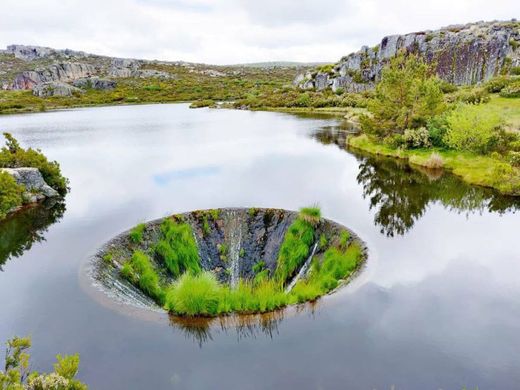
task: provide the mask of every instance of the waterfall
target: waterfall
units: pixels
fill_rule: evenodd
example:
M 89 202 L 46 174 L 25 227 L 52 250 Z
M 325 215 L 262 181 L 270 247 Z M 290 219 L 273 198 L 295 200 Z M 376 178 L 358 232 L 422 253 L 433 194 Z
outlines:
M 228 234 L 227 240 L 229 244 L 229 262 L 230 264 L 228 269 L 230 274 L 230 284 L 231 288 L 235 288 L 238 285 L 240 276 L 240 266 L 239 262 L 240 258 L 240 252 L 242 237 L 242 222 L 240 213 L 235 210 L 231 210 L 229 213 L 226 230 Z
M 314 255 L 317 249 L 318 243 L 315 243 L 311 252 L 308 258 L 304 264 L 303 264 L 298 273 L 287 287 L 285 291 L 286 293 L 290 292 L 299 279 L 305 275 L 310 265 Z

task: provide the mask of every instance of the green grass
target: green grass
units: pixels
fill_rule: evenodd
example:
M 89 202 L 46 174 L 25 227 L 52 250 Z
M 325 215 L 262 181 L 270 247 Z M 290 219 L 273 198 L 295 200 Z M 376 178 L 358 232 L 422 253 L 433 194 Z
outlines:
M 499 114 L 505 121 L 507 128 L 518 131 L 520 131 L 520 99 L 516 98 L 506 98 L 495 95 L 493 95 L 490 100 L 486 105 L 487 106 Z
M 303 209 L 297 219 L 291 224 L 286 233 L 280 248 L 278 258 L 277 267 L 274 274 L 275 279 L 281 284 L 285 284 L 288 280 L 305 261 L 309 253 L 310 247 L 314 240 L 314 225 L 308 221 L 316 221 L 315 209 Z
M 134 243 L 138 243 L 142 242 L 143 236 L 146 226 L 144 223 L 141 223 L 137 225 L 130 231 L 129 236 L 130 240 Z
M 428 167 L 429 162 L 432 152 L 438 153 L 442 158 L 444 163 L 444 167 L 470 184 L 493 188 L 506 195 L 520 195 L 520 169 L 512 167 L 508 162 L 487 156 L 472 153 L 440 149 L 435 148 L 410 150 L 396 149 L 386 145 L 375 142 L 365 135 L 348 138 L 348 145 L 356 149 L 362 150 L 372 154 L 398 158 L 406 160 L 412 165 Z
M 195 274 L 201 272 L 200 262 L 197 245 L 190 225 L 186 223 L 174 222 L 171 218 L 167 218 L 161 225 L 161 230 L 162 236 L 155 246 L 155 251 L 165 264 L 169 272 L 175 277 L 179 276 L 182 272 L 189 272 Z
M 267 280 L 255 285 L 249 282 L 241 281 L 236 289 L 232 289 L 219 283 L 211 272 L 207 271 L 196 275 L 185 273 L 168 289 L 165 302 L 165 309 L 176 314 L 190 316 L 214 316 L 233 312 L 242 313 L 255 313 L 275 310 L 288 304 L 289 298 L 274 281 Z
M 138 287 L 142 291 L 147 295 L 154 299 L 158 304 L 163 304 L 165 295 L 160 283 L 160 280 L 158 274 L 155 270 L 149 257 L 143 251 L 135 251 L 132 256 L 131 259 L 124 263 L 121 272 L 122 276 Z
M 338 247 L 331 247 L 324 253 L 322 262 L 314 260 L 310 271 L 308 277 L 302 280 L 298 281 L 291 291 L 291 295 L 296 302 L 303 302 L 315 299 L 325 294 L 338 287 L 341 280 L 348 278 L 360 265 L 362 260 L 362 250 L 358 243 L 354 243 L 345 249 Z
M 321 218 L 321 212 L 320 208 L 316 206 L 311 206 L 313 207 L 307 207 L 301 208 L 299 214 L 299 218 L 305 221 L 313 226 L 316 226 L 319 222 Z

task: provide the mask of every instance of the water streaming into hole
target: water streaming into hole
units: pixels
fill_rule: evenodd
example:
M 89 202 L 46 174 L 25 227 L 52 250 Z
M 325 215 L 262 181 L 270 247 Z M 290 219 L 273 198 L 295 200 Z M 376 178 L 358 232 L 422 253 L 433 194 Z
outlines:
M 317 249 L 318 243 L 315 243 L 311 252 L 308 258 L 304 264 L 300 269 L 298 273 L 293 279 L 286 289 L 286 292 L 290 292 L 299 279 L 305 275 L 310 265 L 315 253 Z

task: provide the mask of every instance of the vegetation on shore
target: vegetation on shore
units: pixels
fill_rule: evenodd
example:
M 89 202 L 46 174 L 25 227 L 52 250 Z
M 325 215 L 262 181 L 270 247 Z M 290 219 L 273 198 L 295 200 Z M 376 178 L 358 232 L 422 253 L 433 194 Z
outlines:
M 413 164 L 429 168 L 447 168 L 467 182 L 473 184 L 495 188 L 503 194 L 520 195 L 520 130 L 518 126 L 520 114 L 520 101 L 512 91 L 520 87 L 520 78 L 502 76 L 480 87 L 457 89 L 446 85 L 430 72 L 428 66 L 415 56 L 398 56 L 383 73 L 381 82 L 377 86 L 373 97 L 369 99 L 366 113 L 360 116 L 362 136 L 348 138 L 347 142 L 352 147 L 376 154 L 405 159 Z M 451 92 L 444 95 L 443 91 Z
M 181 65 L 169 64 L 154 64 L 146 67 L 150 69 L 168 73 L 175 76 L 169 79 L 151 78 L 118 78 L 116 87 L 111 90 L 102 90 L 88 89 L 83 93 L 77 93 L 72 96 L 66 97 L 59 96 L 43 97 L 34 96 L 31 90 L 12 90 L 0 91 L 0 114 L 5 114 L 21 112 L 38 112 L 66 108 L 108 105 L 129 104 L 189 102 L 194 102 L 193 107 L 213 106 L 214 102 L 221 101 L 231 102 L 247 98 L 251 94 L 268 94 L 290 84 L 300 68 L 294 67 L 282 67 L 264 68 L 232 66 L 217 68 L 224 74 L 217 77 L 212 76 L 203 72 L 194 72 Z
M 15 337 L 6 343 L 6 349 L 4 371 L 0 371 L 0 389 L 11 390 L 22 390 L 26 389 L 37 390 L 55 389 L 58 390 L 86 390 L 87 386 L 75 378 L 78 372 L 80 359 L 78 354 L 67 356 L 56 355 L 57 362 L 54 365 L 54 370 L 50 373 L 40 373 L 36 371 L 31 371 L 29 362 L 30 358 L 28 351 L 31 346 L 31 338 L 23 338 Z
M 25 149 L 21 147 L 16 139 L 10 133 L 3 133 L 6 140 L 6 145 L 0 149 L 0 168 L 7 168 L 30 167 L 38 168 L 47 184 L 56 190 L 61 195 L 65 195 L 68 189 L 67 187 L 68 183 L 67 179 L 61 174 L 61 170 L 59 164 L 55 161 L 49 161 L 45 155 L 40 150 L 36 150 L 31 148 Z M 0 219 L 4 218 L 10 211 L 22 205 L 27 201 L 24 197 L 25 190 L 23 186 L 17 184 L 14 178 L 6 172 L 0 171 Z
M 323 236 L 318 238 L 317 231 L 321 222 L 321 213 L 319 207 L 308 207 L 302 209 L 285 234 L 278 256 L 277 266 L 272 278 L 263 261 L 257 261 L 253 267 L 254 277 L 250 279 L 240 279 L 235 287 L 220 282 L 212 271 L 204 270 L 200 263 L 197 244 L 194 240 L 190 225 L 178 219 L 167 219 L 160 225 L 161 236 L 149 254 L 136 248 L 130 258 L 123 263 L 120 274 L 156 302 L 160 306 L 172 313 L 183 316 L 214 316 L 233 313 L 258 313 L 270 311 L 292 304 L 313 300 L 331 291 L 358 269 L 363 259 L 363 252 L 359 243 L 350 239 L 349 235 L 345 230 L 339 237 L 327 239 Z M 297 271 L 309 257 L 311 245 L 315 242 L 320 242 L 321 255 L 314 256 L 310 269 L 294 286 L 290 291 L 286 291 L 288 283 L 294 278 Z M 130 235 L 130 241 L 134 242 Z

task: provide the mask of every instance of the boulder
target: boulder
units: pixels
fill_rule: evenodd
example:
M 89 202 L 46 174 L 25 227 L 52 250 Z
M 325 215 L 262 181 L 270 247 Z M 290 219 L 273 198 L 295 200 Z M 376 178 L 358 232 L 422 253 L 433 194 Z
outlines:
M 16 90 L 26 89 L 30 89 L 39 84 L 50 82 L 69 82 L 78 79 L 93 76 L 96 72 L 96 68 L 92 65 L 88 64 L 67 62 L 51 65 L 47 67 L 30 71 L 25 71 L 15 76 L 12 88 Z
M 47 184 L 43 178 L 38 168 L 24 167 L 19 168 L 2 168 L 1 170 L 11 175 L 16 181 L 20 185 L 24 186 L 26 190 L 25 196 L 29 202 L 35 202 L 47 198 L 55 197 L 59 196 L 59 193 Z
M 115 81 L 108 79 L 101 78 L 97 77 L 92 77 L 88 78 L 83 78 L 75 80 L 72 84 L 75 87 L 83 89 L 88 89 L 105 90 L 114 89 L 117 85 Z
M 75 93 L 83 93 L 84 91 L 80 89 L 65 83 L 61 82 L 46 82 L 44 83 L 38 84 L 33 87 L 33 94 L 39 97 L 62 96 L 71 96 Z

